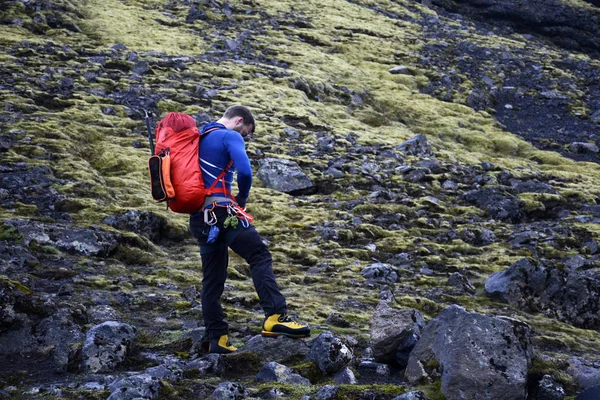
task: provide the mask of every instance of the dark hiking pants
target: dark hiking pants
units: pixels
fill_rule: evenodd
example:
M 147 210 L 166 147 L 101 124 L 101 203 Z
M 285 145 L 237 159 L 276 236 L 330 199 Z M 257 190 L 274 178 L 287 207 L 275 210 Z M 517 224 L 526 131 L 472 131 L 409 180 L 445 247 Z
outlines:
M 220 302 L 227 276 L 228 258 L 228 248 L 230 248 L 250 265 L 252 279 L 262 307 L 266 315 L 286 312 L 286 301 L 277 285 L 272 268 L 272 258 L 270 253 L 257 231 L 252 224 L 245 229 L 240 222 L 236 229 L 222 227 L 227 214 L 226 208 L 217 207 L 215 211 L 218 221 L 216 225 L 220 228 L 220 232 L 215 243 L 206 244 L 210 226 L 204 223 L 203 213 L 194 214 L 190 219 L 190 230 L 199 243 L 202 262 L 202 271 L 203 275 L 201 296 L 203 320 L 208 336 L 212 339 L 228 333 L 228 325 L 224 319 L 223 309 Z

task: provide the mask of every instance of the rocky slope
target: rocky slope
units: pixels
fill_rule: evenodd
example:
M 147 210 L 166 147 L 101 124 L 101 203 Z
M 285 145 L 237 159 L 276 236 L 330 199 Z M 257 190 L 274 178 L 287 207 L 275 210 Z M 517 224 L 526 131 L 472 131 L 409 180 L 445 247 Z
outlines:
M 190 0 L 0 0 L 0 92 L 4 105 L 0 117 L 0 398 L 195 398 L 436 399 L 488 398 L 561 399 L 599 385 L 600 308 L 598 267 L 600 88 L 597 32 L 600 9 L 593 1 L 538 1 L 534 2 L 366 0 L 307 2 L 259 0 L 228 1 Z M 188 112 L 201 123 L 218 116 L 233 102 L 247 105 L 257 114 L 257 133 L 247 146 L 257 176 L 248 206 L 273 254 L 277 277 L 294 313 L 313 326 L 313 340 L 275 340 L 258 336 L 262 317 L 246 263 L 232 254 L 224 302 L 234 344 L 245 350 L 230 356 L 207 356 L 201 342 L 200 259 L 185 218 L 151 202 L 146 167 L 145 111 L 155 122 L 168 111 Z

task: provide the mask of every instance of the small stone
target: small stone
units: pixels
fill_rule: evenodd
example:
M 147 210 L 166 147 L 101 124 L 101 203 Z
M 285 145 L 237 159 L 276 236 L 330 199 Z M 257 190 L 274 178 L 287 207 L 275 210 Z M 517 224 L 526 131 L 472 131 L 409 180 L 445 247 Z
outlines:
M 505 104 L 504 107 L 506 109 L 511 110 L 513 109 L 513 105 L 509 104 Z
M 140 61 L 133 65 L 132 69 L 132 73 L 133 72 L 139 75 L 143 75 L 144 74 L 150 70 L 150 66 L 148 62 L 146 61 Z
M 411 75 L 413 75 L 412 71 L 407 66 L 401 65 L 402 66 L 397 66 L 390 69 L 388 72 L 392 74 Z
M 458 184 L 455 182 L 448 180 L 447 180 L 443 182 L 442 187 L 445 190 L 452 191 L 456 191 L 458 188 Z

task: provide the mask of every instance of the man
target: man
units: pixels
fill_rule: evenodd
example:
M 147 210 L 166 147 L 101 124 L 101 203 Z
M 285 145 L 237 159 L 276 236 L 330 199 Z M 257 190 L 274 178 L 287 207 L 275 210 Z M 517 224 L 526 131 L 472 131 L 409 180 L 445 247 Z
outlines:
M 286 301 L 277 285 L 272 268 L 272 257 L 254 226 L 244 223 L 231 215 L 235 214 L 234 206 L 245 207 L 252 183 L 252 170 L 245 148 L 244 137 L 253 133 L 255 128 L 255 120 L 249 109 L 243 106 L 232 106 L 226 110 L 222 118 L 203 127 L 201 133 L 210 132 L 201 139 L 200 152 L 201 167 L 205 186 L 210 187 L 226 169 L 225 175 L 217 183 L 215 187 L 216 192 L 206 198 L 202 211 L 190 216 L 190 229 L 200 245 L 203 277 L 201 297 L 203 318 L 209 341 L 209 353 L 229 353 L 237 349 L 228 343 L 228 325 L 224 320 L 223 310 L 220 301 L 227 275 L 228 257 L 228 247 L 249 263 L 254 285 L 266 316 L 263 322 L 262 334 L 268 336 L 286 335 L 292 337 L 310 337 L 310 330 L 308 326 L 296 322 L 287 315 Z M 238 171 L 237 179 L 238 193 L 234 198 L 231 194 L 234 167 Z

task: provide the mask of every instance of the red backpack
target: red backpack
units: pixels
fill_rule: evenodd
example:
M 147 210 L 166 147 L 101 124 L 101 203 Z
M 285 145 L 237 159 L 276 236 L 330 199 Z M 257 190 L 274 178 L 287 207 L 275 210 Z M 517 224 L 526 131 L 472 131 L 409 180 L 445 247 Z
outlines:
M 224 179 L 225 175 L 232 165 L 232 160 L 225 168 L 209 188 L 205 187 L 200 164 L 199 153 L 201 137 L 217 129 L 207 130 L 202 136 L 198 131 L 195 120 L 191 116 L 180 113 L 170 112 L 158 123 L 155 131 L 156 143 L 154 154 L 149 161 L 152 194 L 155 201 L 166 201 L 169 208 L 175 212 L 192 214 L 198 212 L 202 207 L 207 196 L 217 193 L 224 193 L 229 196 L 232 195 L 226 191 L 224 182 L 222 182 L 223 188 L 215 188 L 216 184 Z

